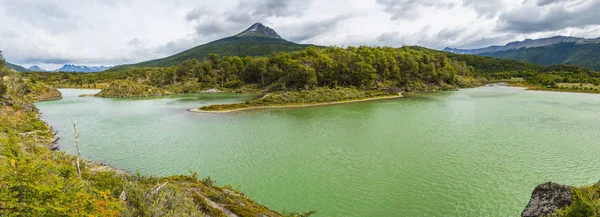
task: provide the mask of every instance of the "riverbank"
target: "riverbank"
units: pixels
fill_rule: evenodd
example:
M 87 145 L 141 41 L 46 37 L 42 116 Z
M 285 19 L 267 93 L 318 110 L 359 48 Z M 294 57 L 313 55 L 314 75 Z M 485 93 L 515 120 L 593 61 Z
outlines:
M 229 110 L 213 111 L 202 110 L 199 108 L 195 108 L 189 109 L 187 110 L 191 112 L 202 113 L 228 113 L 242 111 L 247 110 L 270 109 L 293 108 L 310 107 L 319 106 L 323 106 L 339 104 L 362 102 L 378 100 L 391 99 L 403 98 L 402 92 L 395 96 L 388 96 L 368 98 L 363 99 L 351 100 L 332 102 L 325 103 L 303 104 L 280 105 L 264 106 L 251 107 L 247 108 L 242 108 Z
M 2 106 L 0 112 L 0 201 L 0 215 L 45 216 L 80 216 L 87 215 L 110 216 L 160 216 L 172 214 L 185 214 L 191 216 L 286 216 L 259 204 L 230 186 L 220 187 L 215 185 L 215 181 L 209 177 L 198 179 L 198 173 L 192 172 L 188 175 L 177 175 L 166 177 L 147 176 L 130 174 L 103 164 L 85 159 L 80 159 L 80 173 L 76 168 L 77 157 L 60 151 L 53 151 L 58 149 L 56 135 L 53 129 L 40 119 L 40 114 L 32 102 L 58 99 L 58 97 L 30 97 L 13 93 L 12 89 L 0 98 Z M 51 95 L 31 91 L 30 95 Z M 36 90 L 47 90 L 43 89 L 32 88 Z M 290 213 L 299 216 L 305 215 Z
M 507 86 L 515 87 L 519 87 L 526 88 L 526 90 L 535 91 L 545 91 L 558 92 L 581 93 L 600 94 L 600 86 L 593 85 L 589 84 L 571 83 L 561 83 L 554 87 L 545 87 L 541 85 L 535 84 L 531 84 L 520 82 L 507 82 Z

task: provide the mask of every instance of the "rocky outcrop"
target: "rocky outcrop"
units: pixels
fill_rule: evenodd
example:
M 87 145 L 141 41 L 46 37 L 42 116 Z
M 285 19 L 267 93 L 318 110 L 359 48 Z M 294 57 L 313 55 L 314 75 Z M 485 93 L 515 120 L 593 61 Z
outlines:
M 220 90 L 215 88 L 213 88 L 211 89 L 201 91 L 201 93 L 219 93 L 224 92 Z
M 532 217 L 551 216 L 556 209 L 562 209 L 572 204 L 572 199 L 573 199 L 570 186 L 560 185 L 555 183 L 547 182 L 548 183 L 541 184 L 536 187 L 532 193 L 532 195 L 528 204 L 521 214 L 522 217 Z

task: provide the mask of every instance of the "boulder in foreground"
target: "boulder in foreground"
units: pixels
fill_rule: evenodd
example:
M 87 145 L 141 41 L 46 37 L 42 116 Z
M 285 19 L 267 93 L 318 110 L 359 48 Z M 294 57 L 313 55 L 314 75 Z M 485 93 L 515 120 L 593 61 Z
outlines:
M 571 190 L 572 187 L 549 182 L 541 184 L 536 187 L 532 193 L 529 203 L 526 207 L 521 214 L 522 217 L 530 217 L 551 216 L 558 209 L 563 209 L 572 204 L 573 196 Z

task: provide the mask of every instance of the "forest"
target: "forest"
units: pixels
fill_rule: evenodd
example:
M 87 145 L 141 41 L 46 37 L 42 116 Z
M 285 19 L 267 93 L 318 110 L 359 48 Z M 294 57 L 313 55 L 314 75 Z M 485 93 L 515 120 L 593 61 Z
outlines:
M 108 72 L 88 74 L 64 73 L 26 73 L 33 79 L 51 83 L 57 86 L 66 85 L 81 85 L 99 83 L 107 83 L 117 80 L 129 80 L 152 86 L 167 87 L 182 83 L 189 85 L 197 83 L 204 87 L 238 88 L 244 85 L 253 84 L 268 91 L 276 91 L 309 89 L 317 87 L 353 86 L 362 89 L 372 89 L 386 86 L 394 86 L 409 89 L 422 89 L 425 84 L 460 84 L 459 77 L 473 76 L 471 70 L 464 62 L 452 60 L 441 53 L 409 48 L 389 48 L 351 47 L 346 49 L 331 47 L 322 49 L 314 47 L 310 47 L 302 51 L 289 53 L 281 52 L 264 57 L 247 57 L 211 55 L 203 60 L 190 59 L 178 66 L 163 68 L 141 68 L 123 72 Z
M 270 92 L 308 90 L 320 87 L 352 87 L 364 90 L 387 88 L 393 87 L 403 91 L 412 91 L 436 89 L 447 89 L 473 86 L 489 80 L 505 79 L 513 77 L 521 77 L 533 84 L 552 86 L 560 82 L 589 83 L 596 84 L 600 83 L 600 74 L 592 70 L 574 66 L 559 65 L 546 67 L 522 62 L 470 55 L 459 55 L 417 47 L 406 46 L 401 48 L 381 47 L 364 47 L 331 47 L 323 48 L 311 47 L 295 52 L 275 52 L 268 56 L 248 57 L 211 55 L 203 59 L 190 59 L 177 66 L 157 68 L 138 68 L 121 72 L 107 72 L 83 74 L 73 73 L 24 73 L 33 81 L 41 81 L 59 87 L 90 87 L 122 80 L 128 80 L 141 85 L 146 85 L 165 89 L 172 93 L 181 93 L 198 92 L 210 88 L 229 89 L 235 91 L 249 86 L 258 91 Z

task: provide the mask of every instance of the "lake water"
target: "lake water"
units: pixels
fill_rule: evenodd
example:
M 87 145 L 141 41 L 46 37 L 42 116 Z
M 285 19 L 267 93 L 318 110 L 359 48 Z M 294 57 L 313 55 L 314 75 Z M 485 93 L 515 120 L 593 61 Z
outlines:
M 494 86 L 450 92 L 410 94 L 407 98 L 306 108 L 245 111 L 227 114 L 190 113 L 186 109 L 210 104 L 239 102 L 254 96 L 248 95 L 222 94 L 198 94 L 150 99 L 119 99 L 81 98 L 76 96 L 90 91 L 62 89 L 64 100 L 36 103 L 43 114 L 43 119 L 59 131 L 61 149 L 74 154 L 71 118 L 79 123 L 84 156 L 128 171 L 159 175 L 188 174 L 189 170 L 197 171 L 201 176 L 211 176 L 221 185 L 241 186 L 241 190 L 257 201 L 275 210 L 299 211 L 318 210 L 317 216 L 518 216 L 527 203 L 535 185 L 548 181 L 576 185 L 596 183 L 600 177 L 600 95 L 587 94 L 527 91 L 517 88 Z

